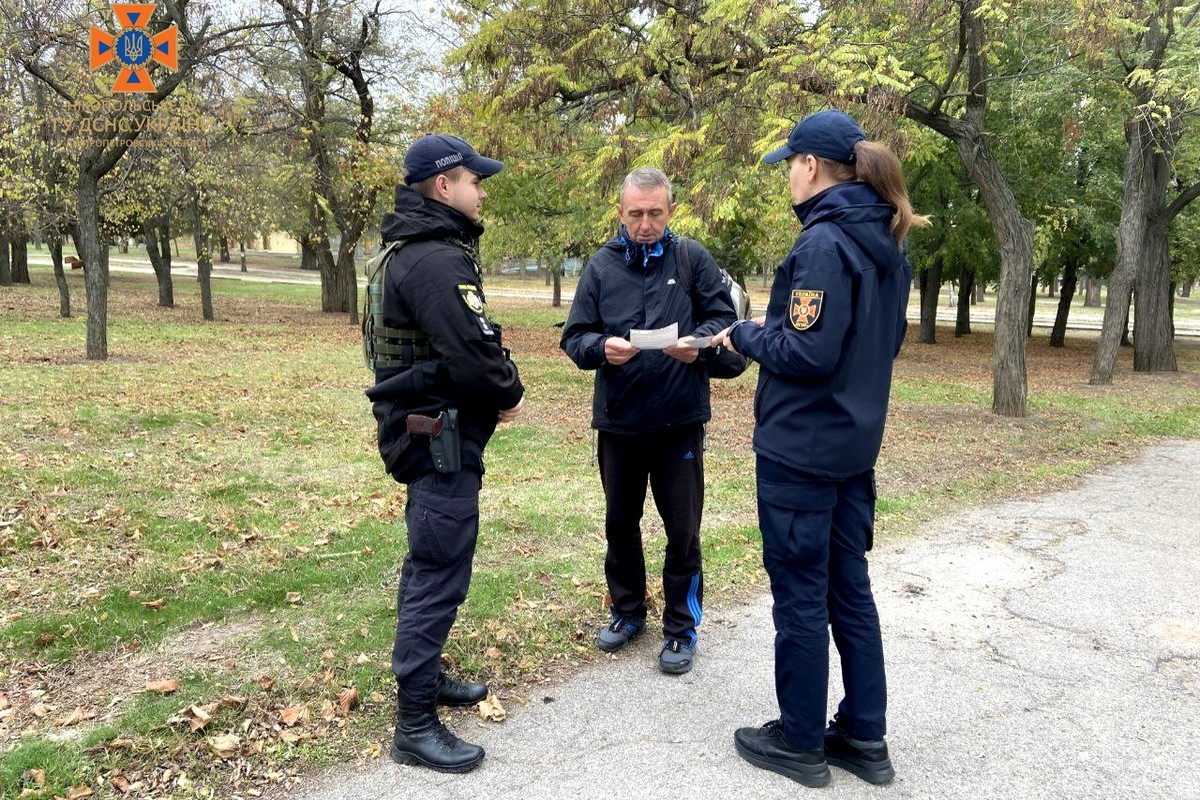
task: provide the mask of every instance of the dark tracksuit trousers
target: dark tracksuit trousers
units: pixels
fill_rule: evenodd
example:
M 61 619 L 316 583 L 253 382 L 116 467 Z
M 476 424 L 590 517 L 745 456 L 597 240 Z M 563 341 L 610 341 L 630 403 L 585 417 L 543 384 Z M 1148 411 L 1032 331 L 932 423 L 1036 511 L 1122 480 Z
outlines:
M 776 688 L 786 742 L 799 749 L 821 749 L 826 725 L 830 628 L 841 660 L 844 694 L 837 711 L 838 724 L 854 739 L 877 740 L 885 737 L 886 685 L 879 619 L 870 584 L 866 552 L 872 547 L 875 501 L 874 470 L 841 480 L 824 480 L 759 456 L 757 464 L 757 486 L 764 564 L 769 576 L 774 602 Z
M 646 572 L 641 525 L 648 482 L 658 511 L 664 522 L 667 541 L 662 579 L 664 599 L 663 636 L 695 647 L 696 629 L 702 618 L 703 582 L 699 533 L 703 504 L 703 425 L 696 425 L 649 434 L 628 435 L 599 431 L 598 456 L 602 483 L 605 493 L 607 550 L 605 572 L 614 616 L 646 617 Z
M 430 473 L 409 484 L 405 515 L 409 549 L 404 558 L 397 593 L 397 619 L 392 664 L 402 704 L 418 706 L 435 704 L 441 654 L 458 609 L 468 592 L 479 527 L 479 497 L 482 477 L 471 469 L 452 474 Z

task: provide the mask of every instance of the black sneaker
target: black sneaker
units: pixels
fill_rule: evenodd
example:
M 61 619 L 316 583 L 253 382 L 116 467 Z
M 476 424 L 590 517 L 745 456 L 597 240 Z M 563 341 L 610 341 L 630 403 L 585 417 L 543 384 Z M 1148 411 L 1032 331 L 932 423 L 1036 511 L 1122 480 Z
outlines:
M 867 782 L 878 785 L 887 784 L 893 780 L 895 772 L 890 760 L 886 743 L 882 740 L 860 740 L 850 737 L 838 724 L 836 720 L 831 720 L 824 736 L 824 749 L 826 758 L 829 764 L 846 770 Z
M 627 616 L 615 616 L 611 622 L 600 630 L 596 639 L 596 646 L 601 650 L 607 652 L 614 652 L 620 649 L 642 632 L 645 626 L 645 619 Z
M 747 727 L 738 729 L 735 733 L 735 746 L 740 756 L 753 765 L 783 775 L 808 787 L 822 787 L 829 783 L 831 776 L 823 750 L 800 750 L 789 745 L 784 738 L 781 720 L 773 720 L 758 728 Z

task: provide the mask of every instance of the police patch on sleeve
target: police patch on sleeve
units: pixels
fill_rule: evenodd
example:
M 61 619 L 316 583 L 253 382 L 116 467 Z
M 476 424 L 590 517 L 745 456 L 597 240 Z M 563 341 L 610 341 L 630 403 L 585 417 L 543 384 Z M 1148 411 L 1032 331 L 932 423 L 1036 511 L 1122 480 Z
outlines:
M 477 286 L 470 284 L 464 284 L 457 287 L 461 298 L 468 309 L 473 314 L 485 337 L 495 337 L 495 328 L 486 316 L 486 305 Z
M 485 304 L 476 286 L 469 284 L 464 284 L 457 287 L 461 298 L 471 312 L 477 315 L 481 316 L 485 314 Z
M 792 290 L 789 312 L 789 321 L 794 328 L 799 331 L 805 331 L 814 326 L 820 315 L 823 305 L 824 291 L 818 290 Z

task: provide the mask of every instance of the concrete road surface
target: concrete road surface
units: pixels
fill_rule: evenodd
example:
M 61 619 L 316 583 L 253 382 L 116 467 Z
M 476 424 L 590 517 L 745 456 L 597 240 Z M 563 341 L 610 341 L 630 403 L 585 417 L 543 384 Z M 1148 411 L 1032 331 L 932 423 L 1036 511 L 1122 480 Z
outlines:
M 772 627 L 769 596 L 744 607 L 710 609 L 702 628 L 696 670 L 679 678 L 658 673 L 655 632 L 561 684 L 539 688 L 527 708 L 509 701 L 509 720 L 498 725 L 459 715 L 451 725 L 460 735 L 487 747 L 482 767 L 466 776 L 451 776 L 381 760 L 315 774 L 287 797 L 358 800 L 468 798 L 525 800 L 575 798 L 870 798 L 1138 798 L 1200 799 L 1200 442 L 1173 442 L 1149 448 L 1131 463 L 1094 474 L 1073 491 L 979 508 L 933 523 L 915 537 L 885 542 L 872 554 L 872 570 L 882 618 L 890 684 L 889 742 L 898 778 L 888 787 L 873 787 L 834 767 L 830 786 L 812 790 L 741 761 L 732 744 L 733 730 L 777 716 L 772 687 Z M 831 708 L 839 697 L 834 675 Z

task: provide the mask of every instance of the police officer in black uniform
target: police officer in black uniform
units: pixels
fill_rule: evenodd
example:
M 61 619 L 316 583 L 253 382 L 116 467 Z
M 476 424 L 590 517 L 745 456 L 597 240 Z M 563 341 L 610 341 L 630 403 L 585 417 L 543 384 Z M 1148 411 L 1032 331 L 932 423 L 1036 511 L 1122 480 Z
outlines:
M 459 683 L 440 671 L 440 655 L 468 588 L 479 527 L 478 499 L 484 467 L 482 454 L 498 423 L 513 420 L 523 407 L 523 388 L 516 368 L 502 344 L 500 327 L 487 316 L 477 249 L 482 232 L 483 179 L 498 173 L 504 164 L 480 155 L 460 137 L 429 134 L 416 141 L 405 155 L 406 185 L 396 189 L 394 211 L 383 216 L 382 239 L 403 244 L 388 260 L 382 286 L 382 324 L 374 326 L 369 339 L 375 350 L 376 385 L 368 393 L 378 425 L 379 450 L 389 474 L 407 486 L 406 518 L 408 546 L 398 586 L 396 635 L 391 665 L 398 684 L 398 720 L 390 754 L 397 763 L 425 765 L 439 771 L 466 772 L 480 764 L 485 751 L 456 737 L 439 721 L 437 705 L 471 705 L 487 697 L 486 685 Z
M 908 228 L 925 220 L 912 214 L 899 161 L 886 145 L 868 141 L 858 124 L 846 114 L 831 110 L 810 115 L 795 126 L 784 146 L 764 157 L 766 163 L 788 160 L 791 195 L 803 230 L 775 277 L 765 318 L 740 322 L 717 338 L 761 365 L 755 402 L 758 506 L 764 559 L 774 598 L 776 696 L 782 716 L 759 728 L 740 728 L 735 735 L 736 750 L 750 763 L 785 775 L 809 787 L 829 782 L 831 763 L 875 784 L 887 783 L 895 776 L 885 741 L 886 688 L 881 633 L 864 554 L 872 547 L 875 498 L 874 466 L 881 446 L 894 361 L 904 337 L 911 271 L 902 249 Z M 841 659 L 845 694 L 832 721 L 826 726 L 829 628 Z

